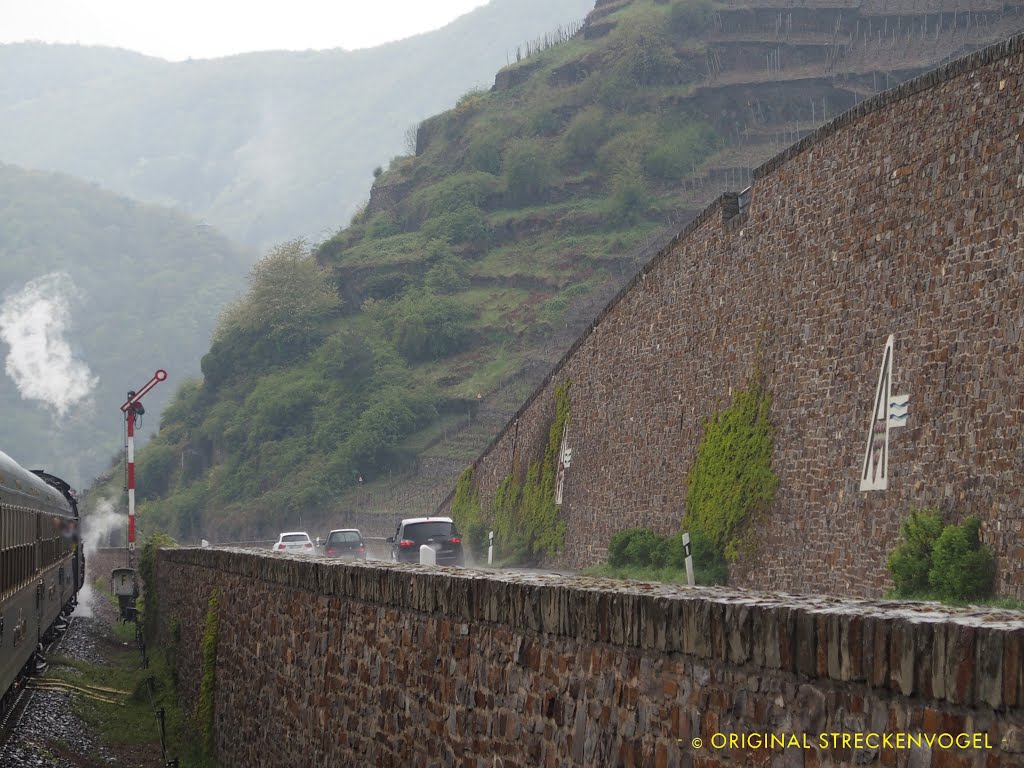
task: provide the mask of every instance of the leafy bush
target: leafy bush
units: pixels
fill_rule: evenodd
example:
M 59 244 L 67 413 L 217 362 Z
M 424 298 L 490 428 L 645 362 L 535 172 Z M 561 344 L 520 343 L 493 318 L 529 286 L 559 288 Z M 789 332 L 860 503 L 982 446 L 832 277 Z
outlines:
M 626 168 L 615 175 L 612 184 L 612 192 L 607 202 L 607 214 L 609 222 L 616 227 L 630 226 L 638 222 L 644 215 L 650 206 L 651 198 L 641 174 L 635 169 Z
M 639 168 L 638 160 L 646 156 L 657 143 L 659 136 L 656 127 L 646 123 L 632 123 L 628 121 L 619 121 L 621 129 L 616 134 L 600 147 L 597 153 L 597 166 L 602 173 L 612 178 L 621 173 L 635 174 Z
M 476 137 L 469 142 L 466 155 L 471 166 L 475 169 L 493 175 L 497 175 L 501 172 L 504 141 L 500 136 L 491 133 L 487 133 Z
M 992 595 L 995 572 L 995 563 L 991 550 L 980 542 L 980 521 L 976 516 L 969 517 L 960 525 L 943 525 L 939 513 L 933 510 L 915 510 L 902 526 L 903 539 L 889 556 L 888 567 L 896 586 L 897 595 L 907 597 L 931 597 L 946 601 L 959 601 L 983 598 Z
M 479 171 L 474 171 L 449 176 L 438 182 L 417 190 L 404 207 L 407 229 L 414 229 L 421 226 L 428 218 L 441 216 L 465 207 L 480 208 L 490 196 L 500 192 L 501 182 L 491 174 Z
M 566 131 L 563 140 L 567 156 L 570 160 L 579 161 L 593 158 L 610 133 L 606 115 L 599 107 L 591 107 L 582 111 L 575 116 Z
M 565 118 L 563 113 L 559 109 L 543 108 L 533 114 L 530 122 L 531 132 L 537 136 L 552 136 L 560 133 L 565 126 Z
M 929 572 L 932 566 L 932 550 L 936 541 L 942 533 L 943 525 L 940 514 L 934 510 L 923 509 L 913 511 L 908 519 L 903 522 L 902 529 L 903 540 L 888 557 L 888 568 L 894 581 L 898 593 L 905 596 L 917 595 L 926 593 L 929 585 Z
M 680 67 L 674 48 L 664 27 L 658 22 L 649 23 L 639 22 L 627 26 L 623 31 L 622 40 L 617 51 L 617 62 L 613 70 L 616 75 L 620 75 L 622 80 L 634 87 L 638 86 L 643 87 L 666 84 L 676 84 L 679 77 Z
M 929 573 L 929 585 L 945 600 L 968 600 L 986 597 L 992 594 L 995 574 L 995 563 L 991 550 L 980 542 L 980 520 L 972 515 L 959 526 L 947 526 L 935 543 L 933 549 L 933 563 Z
M 451 244 L 485 241 L 489 231 L 484 213 L 478 208 L 472 205 L 466 204 L 457 209 L 434 216 L 423 223 L 421 231 L 424 236 L 431 239 L 438 239 Z
M 730 561 L 738 558 L 741 539 L 751 515 L 770 504 L 779 481 L 771 466 L 774 432 L 769 416 L 771 397 L 764 389 L 759 369 L 756 369 L 748 389 L 736 392 L 731 405 L 708 419 L 689 478 L 684 527 L 702 532 Z
M 508 145 L 504 162 L 504 169 L 508 198 L 514 205 L 523 205 L 544 201 L 556 178 L 548 147 L 538 140 L 523 139 L 513 141 Z
M 627 562 L 638 565 L 663 565 L 663 558 L 660 552 L 662 545 L 662 538 L 649 529 L 642 529 L 632 537 L 625 549 L 624 555 Z M 652 562 L 656 559 L 662 562 Z
M 681 533 L 661 536 L 646 528 L 635 528 L 625 530 L 613 535 L 608 548 L 608 565 L 623 570 L 642 568 L 685 570 L 685 556 Z M 700 533 L 694 531 L 691 535 L 691 550 L 696 582 L 702 584 L 724 584 L 727 580 L 727 564 L 715 544 Z
M 370 239 L 376 240 L 395 235 L 400 233 L 400 228 L 393 214 L 385 211 L 377 214 L 370 219 L 366 226 L 366 237 Z
M 440 359 L 463 349 L 470 340 L 471 336 L 468 324 L 472 311 L 450 298 L 439 296 L 429 291 L 416 289 L 408 292 L 399 300 L 368 307 L 371 315 L 377 319 L 386 336 L 405 359 L 412 362 Z
M 424 278 L 425 286 L 438 293 L 453 293 L 463 290 L 470 284 L 465 275 L 466 267 L 464 261 L 454 256 L 449 256 L 432 266 L 427 272 Z
M 647 530 L 642 528 L 634 528 L 621 531 L 613 535 L 608 546 L 608 561 L 610 565 L 617 566 L 628 565 L 629 561 L 626 554 L 634 538 L 639 536 Z
M 710 29 L 714 22 L 714 7 L 711 0 L 677 0 L 671 7 L 669 16 L 670 20 L 669 27 L 675 35 L 684 38 L 698 37 Z
M 705 124 L 693 124 L 685 128 L 671 132 L 650 149 L 644 158 L 644 171 L 653 178 L 669 181 L 676 181 L 688 173 L 708 153 L 713 141 L 713 133 Z
M 151 442 L 143 448 L 139 455 L 138 466 L 138 474 L 136 487 L 139 500 L 160 497 L 166 493 L 176 472 L 179 468 L 180 454 L 173 446 L 160 442 Z

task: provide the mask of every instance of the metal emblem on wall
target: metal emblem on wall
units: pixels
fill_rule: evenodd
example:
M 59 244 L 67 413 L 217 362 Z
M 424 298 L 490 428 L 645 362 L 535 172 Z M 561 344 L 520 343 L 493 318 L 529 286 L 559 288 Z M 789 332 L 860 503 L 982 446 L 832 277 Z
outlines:
M 561 444 L 559 452 L 559 459 L 556 482 L 556 488 L 555 501 L 556 505 L 561 505 L 562 503 L 565 474 L 571 463 L 573 450 L 567 446 L 567 440 L 568 420 L 564 424 Z
M 868 429 L 867 444 L 861 474 L 860 491 L 885 490 L 888 486 L 889 454 L 889 431 L 893 428 L 905 426 L 908 413 L 909 395 L 891 396 L 891 388 L 893 365 L 894 336 L 890 334 L 886 343 Z

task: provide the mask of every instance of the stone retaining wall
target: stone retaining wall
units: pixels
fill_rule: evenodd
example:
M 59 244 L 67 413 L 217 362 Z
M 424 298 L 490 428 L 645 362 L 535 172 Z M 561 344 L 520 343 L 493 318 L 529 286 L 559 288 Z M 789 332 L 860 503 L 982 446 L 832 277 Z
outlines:
M 158 561 L 159 631 L 167 645 L 175 633 L 180 697 L 188 711 L 196 705 L 201 671 L 200 643 L 210 594 L 220 592 L 215 708 L 217 758 L 223 766 L 503 766 L 796 766 L 866 764 L 930 766 L 1024 766 L 1023 621 L 1018 614 L 939 610 L 934 606 L 792 596 L 723 589 L 641 585 L 580 578 L 409 566 L 330 563 L 225 550 L 161 550 Z M 963 750 L 832 747 L 820 748 L 819 733 L 971 733 L 987 739 L 992 749 Z M 713 748 L 719 738 L 759 733 L 806 736 L 811 749 Z

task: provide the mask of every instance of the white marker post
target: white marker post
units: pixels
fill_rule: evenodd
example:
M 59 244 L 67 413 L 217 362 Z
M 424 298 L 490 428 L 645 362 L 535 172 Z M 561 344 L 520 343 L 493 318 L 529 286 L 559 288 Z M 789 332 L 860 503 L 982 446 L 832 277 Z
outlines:
M 494 531 L 490 531 L 489 534 L 488 559 L 488 565 L 491 566 L 493 562 L 493 551 Z
M 690 536 L 688 532 L 682 534 L 682 538 L 688 585 L 693 587 L 695 583 L 691 550 Z

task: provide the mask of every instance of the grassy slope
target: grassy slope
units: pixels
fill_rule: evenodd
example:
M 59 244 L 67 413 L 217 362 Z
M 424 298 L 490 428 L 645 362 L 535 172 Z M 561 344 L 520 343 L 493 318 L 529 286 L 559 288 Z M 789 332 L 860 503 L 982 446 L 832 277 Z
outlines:
M 591 41 L 580 35 L 520 62 L 501 77 L 523 75 L 521 84 L 466 94 L 453 109 L 422 124 L 417 157 L 398 158 L 378 177 L 369 206 L 349 226 L 317 248 L 317 260 L 331 270 L 346 306 L 324 326 L 336 337 L 352 334 L 377 349 L 399 350 L 406 358 L 410 386 L 433 397 L 435 418 L 398 438 L 388 462 L 345 463 L 346 479 L 322 478 L 326 465 L 305 422 L 324 402 L 297 416 L 292 428 L 260 447 L 259 461 L 228 442 L 213 447 L 203 441 L 242 402 L 249 411 L 256 395 L 285 398 L 286 376 L 305 376 L 290 362 L 287 371 L 236 370 L 235 383 L 216 394 L 202 392 L 184 425 L 173 411 L 165 416 L 160 442 L 177 456 L 191 450 L 204 454 L 201 476 L 173 466 L 166 501 L 150 500 L 160 525 L 210 538 L 275 530 L 290 519 L 333 518 L 358 497 L 361 506 L 427 510 L 451 483 L 451 473 L 478 452 L 539 376 L 637 265 L 636 252 L 665 228 L 677 189 L 674 173 L 711 150 L 710 129 L 683 109 L 661 104 L 665 88 L 689 89 L 691 37 L 671 29 L 672 6 L 640 0 L 615 14 L 620 24 L 609 34 Z M 382 318 L 411 294 L 455 308 L 469 342 L 426 358 L 403 351 L 398 333 L 389 333 Z M 210 489 L 227 481 L 223 469 L 230 464 L 232 475 L 252 473 L 242 497 L 234 503 Z M 417 463 L 436 462 L 439 472 L 412 481 L 394 498 L 395 477 Z M 299 487 L 323 481 L 331 496 L 313 499 Z M 270 505 L 256 497 L 284 499 L 291 488 L 307 502 Z M 311 377 L 316 364 L 308 357 L 304 369 Z

